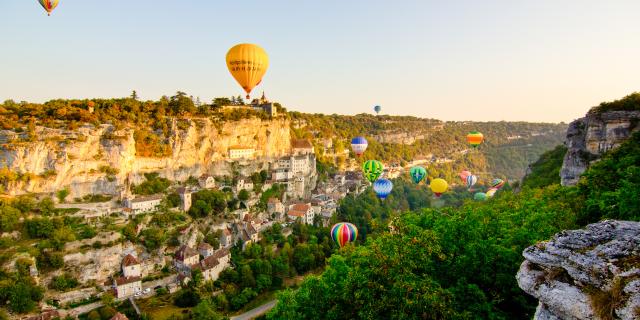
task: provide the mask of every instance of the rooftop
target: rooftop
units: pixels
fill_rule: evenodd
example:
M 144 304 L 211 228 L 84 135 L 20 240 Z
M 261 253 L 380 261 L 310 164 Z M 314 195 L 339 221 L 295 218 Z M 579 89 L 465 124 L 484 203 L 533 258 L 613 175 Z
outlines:
M 163 195 L 159 194 L 155 195 L 137 197 L 131 200 L 132 203 L 136 203 L 143 202 L 151 201 L 162 200 L 163 199 Z
M 252 147 L 238 145 L 234 145 L 227 148 L 230 150 L 254 150 L 254 148 Z
M 298 217 L 304 217 L 306 213 L 306 211 L 293 210 L 289 210 L 288 215 Z
M 310 141 L 305 139 L 294 139 L 296 140 L 292 140 L 292 147 L 298 149 L 309 149 L 313 148 L 313 147 Z
M 192 248 L 185 245 L 182 245 L 178 250 L 175 255 L 175 259 L 179 261 L 183 261 L 186 259 L 190 257 L 197 256 L 200 254 Z
M 133 255 L 129 254 L 125 256 L 122 262 L 122 265 L 127 266 L 136 265 L 141 263 L 133 256 Z
M 206 258 L 201 261 L 201 266 L 203 270 L 207 270 L 215 267 L 220 264 L 218 258 L 212 255 Z
M 297 203 L 299 204 L 294 204 L 291 209 L 292 210 L 305 212 L 309 210 L 310 208 L 311 207 L 307 204 L 301 203 Z
M 120 277 L 116 279 L 116 283 L 118 286 L 127 284 L 135 282 L 141 281 L 141 278 L 139 277 L 130 277 L 126 278 L 124 277 Z

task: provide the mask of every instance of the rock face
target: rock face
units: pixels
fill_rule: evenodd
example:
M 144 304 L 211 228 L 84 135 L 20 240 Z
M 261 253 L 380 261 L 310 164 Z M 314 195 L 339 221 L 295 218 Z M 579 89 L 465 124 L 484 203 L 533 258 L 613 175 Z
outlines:
M 52 129 L 37 127 L 38 142 L 7 142 L 7 136 L 0 133 L 0 142 L 6 141 L 0 148 L 0 159 L 12 172 L 27 173 L 32 177 L 7 186 L 5 191 L 12 195 L 22 194 L 27 192 L 44 193 L 55 192 L 69 186 L 71 193 L 70 198 L 90 194 L 118 194 L 119 188 L 128 177 L 134 184 L 144 180 L 143 173 L 156 172 L 171 180 L 185 180 L 190 176 L 198 176 L 205 173 L 232 171 L 231 162 L 228 158 L 229 146 L 240 145 L 255 149 L 255 156 L 260 159 L 267 159 L 290 154 L 291 148 L 289 120 L 282 118 L 267 120 L 254 118 L 215 124 L 209 118 L 183 120 L 174 120 L 170 130 L 169 146 L 171 147 L 171 156 L 159 158 L 143 157 L 136 154 L 136 145 L 133 128 L 118 130 L 106 124 L 95 127 L 88 125 L 74 131 Z
M 638 123 L 640 120 L 640 111 L 612 111 L 599 114 L 588 114 L 586 117 L 573 121 L 569 126 L 565 143 L 568 149 L 564 159 L 560 174 L 561 178 L 561 184 L 566 186 L 571 185 L 575 185 L 578 181 L 580 176 L 586 169 L 591 162 L 598 159 L 603 153 L 618 146 L 627 139 L 635 131 L 640 130 Z
M 604 314 L 610 314 L 610 319 L 621 319 L 625 320 L 640 319 L 640 222 L 606 220 L 588 226 L 582 230 L 564 231 L 555 235 L 552 240 L 539 243 L 526 249 L 523 254 L 526 260 L 522 263 L 516 277 L 519 285 L 524 291 L 538 299 L 539 303 L 534 319 L 539 320 L 572 319 L 598 319 Z

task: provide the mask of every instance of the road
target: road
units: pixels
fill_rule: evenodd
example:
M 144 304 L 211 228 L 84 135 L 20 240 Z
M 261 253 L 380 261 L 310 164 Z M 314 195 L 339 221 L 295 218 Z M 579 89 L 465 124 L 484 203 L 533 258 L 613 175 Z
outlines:
M 248 311 L 244 313 L 230 318 L 232 320 L 250 320 L 262 315 L 266 313 L 273 308 L 276 304 L 277 300 L 272 300 L 258 307 Z

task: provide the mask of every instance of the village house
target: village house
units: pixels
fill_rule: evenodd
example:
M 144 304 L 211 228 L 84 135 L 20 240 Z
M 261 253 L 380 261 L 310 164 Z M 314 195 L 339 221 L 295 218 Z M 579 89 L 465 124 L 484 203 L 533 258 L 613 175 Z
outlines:
M 251 191 L 253 190 L 254 185 L 251 179 L 247 177 L 239 177 L 236 184 L 235 188 L 235 192 L 237 193 L 244 189 L 244 190 Z
M 310 154 L 314 153 L 314 148 L 310 141 L 305 139 L 294 139 L 296 140 L 292 140 L 292 153 L 295 155 L 303 155 Z
M 184 187 L 181 187 L 176 190 L 181 199 L 180 210 L 185 211 L 185 212 L 189 210 L 192 204 L 192 193 Z
M 251 159 L 253 158 L 255 153 L 255 149 L 251 147 L 235 145 L 228 148 L 228 155 L 230 159 Z
M 222 233 L 220 237 L 220 243 L 223 248 L 228 248 L 232 247 L 234 243 L 234 239 L 232 231 L 228 228 L 222 229 Z
M 142 290 L 141 279 L 140 277 L 119 277 L 114 280 L 114 285 L 117 299 L 121 299 L 126 298 L 134 295 Z
M 124 258 L 122 262 L 122 271 L 125 278 L 138 277 L 142 277 L 141 264 L 133 255 L 129 254 L 124 257 Z
M 198 183 L 201 188 L 206 189 L 210 189 L 215 188 L 215 180 L 213 176 L 206 174 L 202 174 L 198 179 Z
M 294 221 L 300 219 L 302 224 L 313 224 L 314 217 L 315 213 L 311 205 L 307 203 L 300 203 L 291 205 L 287 213 L 288 218 Z
M 178 272 L 185 273 L 190 273 L 191 267 L 194 265 L 198 264 L 199 260 L 199 253 L 191 247 L 184 245 L 182 245 L 175 254 L 174 261 L 174 265 Z
M 221 272 L 226 268 L 230 266 L 230 254 L 229 250 L 223 248 L 216 251 L 216 252 L 202 260 L 200 264 L 200 267 L 205 281 L 213 281 L 217 280 Z
M 199 244 L 197 249 L 198 249 L 199 254 L 203 257 L 206 258 L 214 254 L 214 248 L 209 244 L 205 242 L 203 242 Z
M 161 203 L 162 198 L 163 200 L 163 195 L 150 195 L 152 196 L 147 196 L 132 198 L 125 198 L 123 201 L 124 207 L 130 209 L 129 213 L 130 211 L 134 216 L 141 213 L 154 211 Z
M 285 209 L 285 208 L 282 202 L 277 198 L 271 197 L 273 198 L 269 198 L 267 205 L 267 213 L 271 216 L 278 220 L 282 219 L 284 217 Z

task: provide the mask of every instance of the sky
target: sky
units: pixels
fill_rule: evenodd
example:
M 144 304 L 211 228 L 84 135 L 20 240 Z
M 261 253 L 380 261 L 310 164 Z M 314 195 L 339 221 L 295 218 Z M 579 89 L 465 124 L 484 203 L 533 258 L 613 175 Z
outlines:
M 418 116 L 448 120 L 567 122 L 583 116 L 590 107 L 640 90 L 640 1 L 541 0 L 531 1 L 426 1 L 338 0 L 306 1 L 118 0 L 63 0 L 49 18 L 36 0 L 0 0 L 0 100 L 41 102 L 58 98 L 107 98 L 129 96 L 134 89 L 141 98 L 155 100 L 180 90 L 208 102 L 218 96 L 245 95 L 226 69 L 225 56 L 228 49 L 238 43 L 248 42 L 262 46 L 270 56 L 270 68 L 252 96 L 266 92 L 267 97 L 291 110 L 314 113 L 358 114 L 372 111 L 373 105 L 381 105 L 385 114 Z

